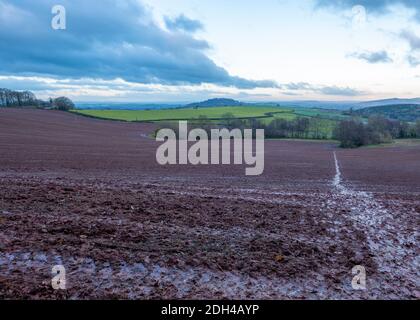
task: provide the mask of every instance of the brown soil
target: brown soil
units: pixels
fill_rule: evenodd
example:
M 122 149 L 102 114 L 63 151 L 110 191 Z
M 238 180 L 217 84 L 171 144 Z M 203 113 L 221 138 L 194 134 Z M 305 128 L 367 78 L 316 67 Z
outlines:
M 159 166 L 155 159 L 157 143 L 147 136 L 155 129 L 153 125 L 94 120 L 63 112 L 4 109 L 0 111 L 0 298 L 67 299 L 117 298 L 121 299 L 204 298 L 319 299 L 323 298 L 364 299 L 419 299 L 418 236 L 420 205 L 420 147 L 366 149 L 343 151 L 330 144 L 292 141 L 266 141 L 265 170 L 261 177 L 246 177 L 244 166 Z M 67 290 L 53 290 L 51 286 L 51 268 L 59 263 L 66 267 Z M 357 291 L 352 288 L 352 267 L 363 265 L 367 272 L 367 290 Z M 333 153 L 337 155 L 341 178 L 334 182 L 337 171 Z

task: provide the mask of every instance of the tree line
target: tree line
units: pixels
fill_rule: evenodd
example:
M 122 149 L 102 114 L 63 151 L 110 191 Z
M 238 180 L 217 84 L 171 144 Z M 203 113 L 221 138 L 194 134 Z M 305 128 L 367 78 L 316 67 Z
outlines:
M 230 130 L 235 129 L 239 129 L 242 131 L 245 129 L 265 129 L 265 138 L 283 138 L 306 139 L 328 139 L 332 137 L 325 129 L 325 124 L 323 120 L 318 118 L 297 117 L 297 118 L 289 120 L 280 118 L 274 119 L 270 122 L 266 122 L 262 119 L 254 118 L 241 119 L 236 117 L 231 113 L 226 113 L 221 116 L 221 120 L 212 120 L 203 115 L 189 121 L 188 124 L 190 129 L 200 128 L 206 131 L 209 136 L 211 135 L 211 130 L 225 128 Z M 159 128 L 170 128 L 176 132 L 177 132 L 177 127 L 174 123 L 168 122 L 162 122 Z
M 281 118 L 274 119 L 270 122 L 266 122 L 261 119 L 256 118 L 242 119 L 236 118 L 232 113 L 228 113 L 221 116 L 221 120 L 213 121 L 204 115 L 189 121 L 189 125 L 190 129 L 199 128 L 204 129 L 210 137 L 211 129 L 226 128 L 230 130 L 235 129 L 265 129 L 265 138 L 283 138 L 306 139 L 335 139 L 339 141 L 342 148 L 355 148 L 367 145 L 371 145 L 392 142 L 393 139 L 420 138 L 420 119 L 415 123 L 411 123 L 397 120 L 393 120 L 380 116 L 372 116 L 368 119 L 354 118 L 338 121 L 335 126 L 327 127 L 325 120 L 317 117 L 310 118 L 306 117 L 299 117 L 289 120 Z M 177 133 L 177 127 L 171 122 L 161 123 L 161 128 L 171 128 Z
M 27 91 L 20 92 L 7 89 L 0 89 L 0 106 L 5 107 L 12 107 L 33 106 L 38 104 L 37 99 L 35 95 L 31 92 Z
M 340 142 L 340 146 L 344 148 L 355 148 L 367 145 L 372 145 L 391 142 L 395 139 L 416 138 L 420 138 L 420 120 L 418 120 L 414 123 L 410 123 L 396 120 L 391 120 L 382 116 L 370 116 L 367 122 L 357 118 L 346 120 L 339 122 L 333 133 L 334 138 Z
M 230 129 L 237 128 L 243 129 L 247 128 L 254 129 L 264 129 L 266 138 L 283 138 L 306 139 L 326 139 L 331 138 L 325 129 L 325 122 L 319 118 L 298 117 L 293 119 L 275 118 L 268 123 L 260 119 L 255 118 L 245 119 L 237 119 L 230 113 L 221 116 L 225 119 L 220 124 Z
M 266 123 L 258 119 L 247 119 L 245 120 L 237 119 L 231 114 L 226 114 L 221 124 L 231 129 L 236 128 L 241 128 L 264 129 L 266 138 L 285 138 L 308 139 L 335 139 L 339 141 L 342 148 L 354 148 L 366 145 L 372 145 L 391 142 L 395 139 L 420 138 L 420 120 L 414 123 L 410 122 L 389 119 L 379 115 L 370 116 L 368 119 L 354 118 L 339 121 L 332 128 L 328 128 L 325 120 L 317 117 L 310 118 L 306 117 L 299 117 L 290 120 L 279 118 Z
M 66 110 L 65 111 L 75 108 L 74 104 L 69 98 L 65 97 L 51 98 L 47 101 L 39 100 L 32 92 L 28 91 L 16 91 L 5 89 L 0 88 L 0 107 L 34 107 L 48 109 Z

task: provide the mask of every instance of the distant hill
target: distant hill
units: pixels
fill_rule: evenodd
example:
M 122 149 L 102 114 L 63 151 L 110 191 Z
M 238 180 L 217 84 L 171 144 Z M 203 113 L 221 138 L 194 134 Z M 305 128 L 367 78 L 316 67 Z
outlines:
M 389 99 L 369 101 L 328 101 L 306 100 L 284 101 L 258 102 L 243 102 L 232 99 L 224 98 L 216 98 L 200 102 L 192 103 L 183 107 L 192 108 L 219 107 L 234 106 L 245 106 L 249 105 L 256 106 L 284 106 L 288 107 L 311 108 L 324 109 L 347 110 L 351 109 L 356 110 L 372 107 L 396 106 L 409 105 L 420 105 L 420 98 L 408 99 L 393 98 Z
M 381 115 L 388 118 L 397 120 L 406 121 L 415 121 L 420 119 L 420 101 L 419 104 L 406 104 L 386 105 L 370 107 L 361 109 L 354 111 L 354 114 L 361 116 L 366 116 L 366 117 L 374 115 Z
M 281 101 L 277 102 L 277 105 L 304 108 L 329 109 L 340 110 L 346 110 L 352 108 L 355 103 L 356 102 L 346 101 L 327 101 L 307 100 L 298 100 L 294 101 Z
M 196 108 L 213 107 L 234 106 L 243 106 L 247 104 L 233 99 L 221 98 L 216 98 L 214 99 L 210 99 L 205 101 L 194 103 L 189 104 L 184 107 Z
M 368 101 L 327 101 L 307 100 L 285 101 L 279 101 L 275 103 L 284 106 L 298 107 L 309 108 L 325 109 L 348 110 L 350 109 L 357 110 L 370 107 L 384 106 L 393 105 L 415 105 L 420 104 L 420 98 L 408 99 L 393 98 L 389 99 Z
M 394 106 L 403 105 L 420 105 L 420 98 L 406 99 L 395 98 L 391 98 L 391 99 L 378 100 L 361 102 L 356 104 L 352 106 L 356 109 L 362 108 L 373 107 Z

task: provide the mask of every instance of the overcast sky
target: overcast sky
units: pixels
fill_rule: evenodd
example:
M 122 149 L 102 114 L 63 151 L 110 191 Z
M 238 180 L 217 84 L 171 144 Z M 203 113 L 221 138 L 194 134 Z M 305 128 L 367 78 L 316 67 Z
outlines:
M 64 94 L 77 101 L 185 102 L 217 97 L 229 97 L 248 101 L 301 100 L 366 100 L 396 97 L 420 97 L 420 0 L 262 0 L 258 1 L 230 0 L 39 0 L 0 0 L 0 87 L 21 90 L 30 90 L 42 98 Z M 52 7 L 58 4 L 66 8 L 66 30 L 55 30 L 51 27 Z

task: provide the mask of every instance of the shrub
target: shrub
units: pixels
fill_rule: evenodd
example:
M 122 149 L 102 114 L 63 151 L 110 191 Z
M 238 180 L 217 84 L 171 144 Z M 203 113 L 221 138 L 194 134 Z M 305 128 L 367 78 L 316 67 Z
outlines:
M 367 143 L 367 134 L 366 129 L 363 123 L 359 121 L 353 120 L 345 120 L 340 122 L 334 131 L 334 137 L 340 141 L 340 146 L 344 148 L 354 148 L 359 147 Z
M 65 97 L 58 97 L 60 98 L 53 99 L 52 104 L 53 108 L 59 110 L 67 111 L 73 109 L 74 109 L 75 105 L 74 104 L 69 98 Z

